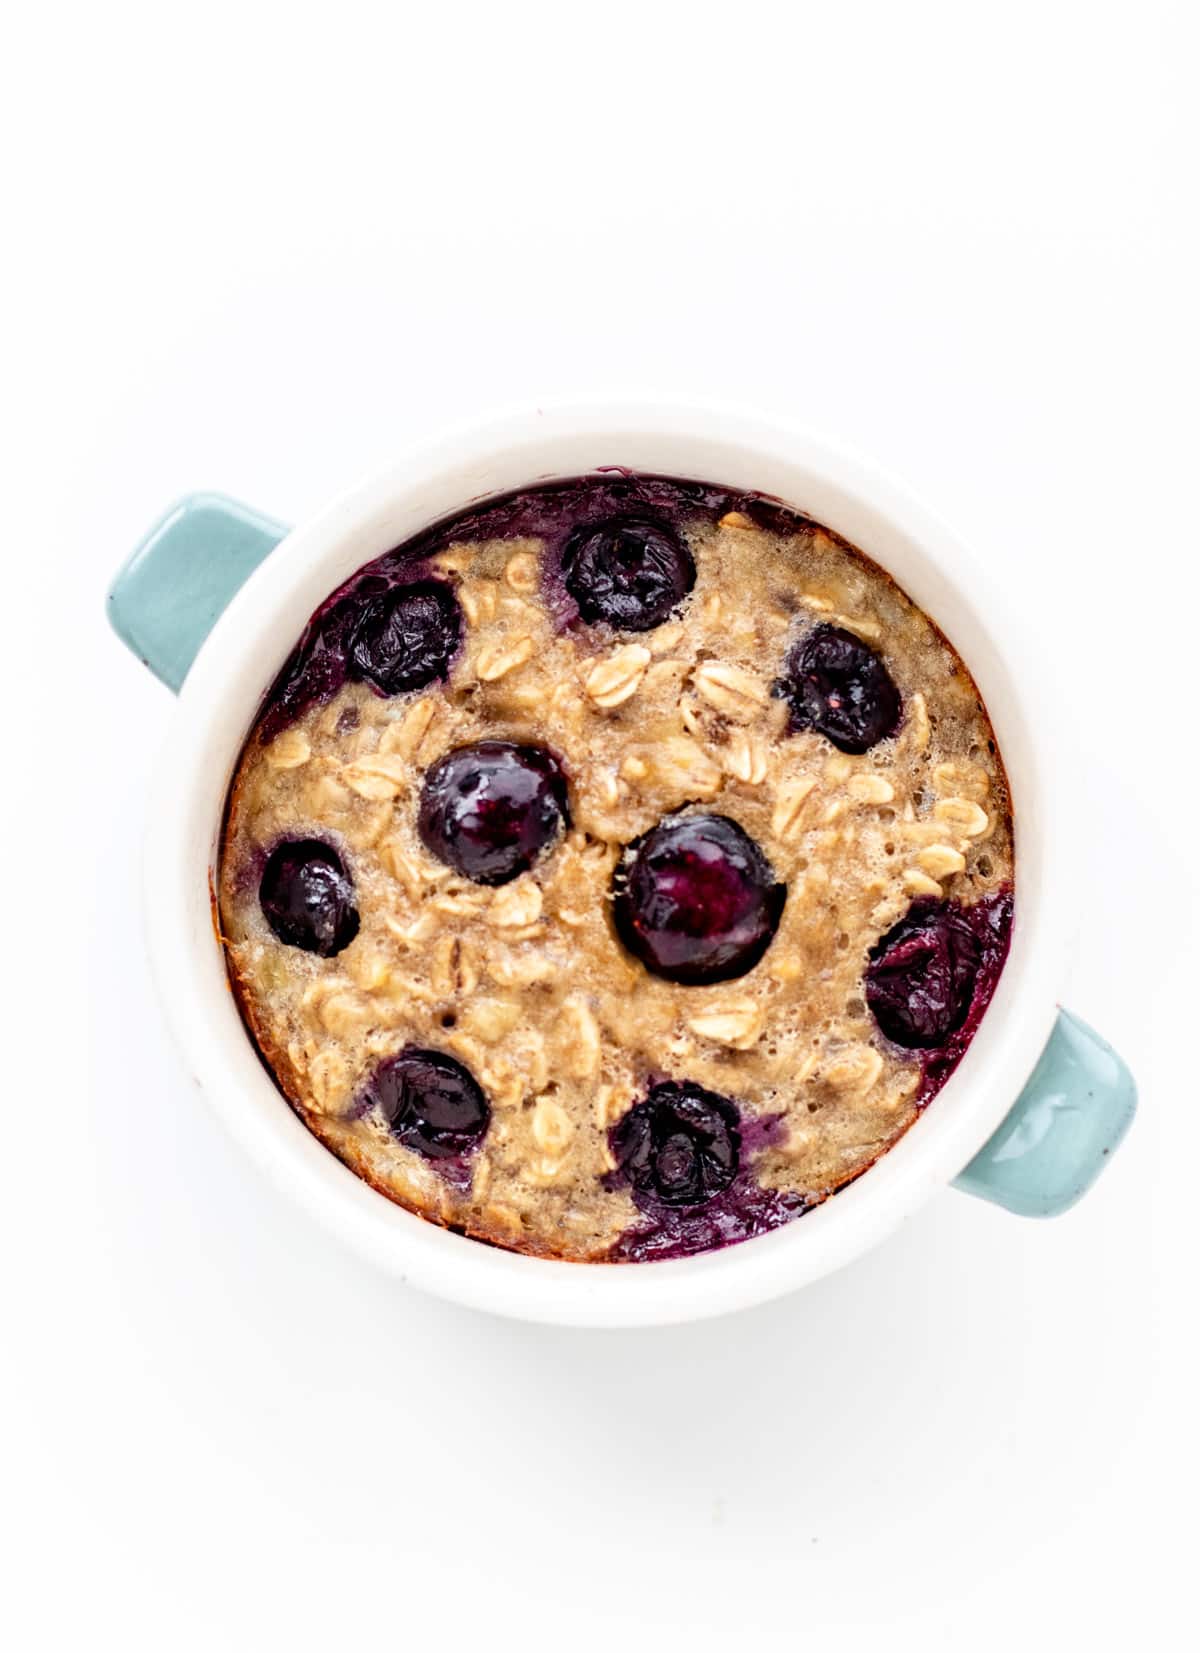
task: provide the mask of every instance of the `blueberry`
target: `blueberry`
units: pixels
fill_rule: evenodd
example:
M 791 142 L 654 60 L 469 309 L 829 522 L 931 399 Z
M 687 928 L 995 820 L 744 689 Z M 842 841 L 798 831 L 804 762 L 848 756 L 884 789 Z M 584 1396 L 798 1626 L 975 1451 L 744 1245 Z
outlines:
M 756 843 L 732 819 L 716 814 L 687 814 L 664 818 L 655 828 L 628 846 L 613 878 L 613 912 L 616 929 L 625 946 L 653 973 L 685 985 L 717 982 L 743 975 L 759 961 L 776 932 L 786 897 L 786 886 L 776 881 L 770 864 Z
M 348 671 L 352 679 L 367 682 L 384 695 L 393 695 L 423 687 L 438 679 L 444 679 L 462 636 L 462 621 L 458 604 L 449 587 L 434 580 L 399 586 L 369 600 L 354 625 L 349 648 Z
M 865 977 L 865 999 L 883 1033 L 896 1044 L 913 1049 L 936 1049 L 964 1024 L 970 1010 L 982 958 L 980 943 L 965 912 L 953 903 L 929 897 L 914 902 L 907 913 L 871 950 Z
M 793 730 L 811 729 L 828 738 L 841 751 L 860 755 L 896 731 L 901 717 L 901 696 L 881 657 L 860 639 L 844 629 L 825 624 L 816 627 L 790 651 L 777 690 L 789 704 Z
M 587 623 L 606 622 L 619 630 L 646 631 L 663 623 L 691 589 L 696 577 L 695 563 L 681 538 L 671 529 L 655 522 L 620 519 L 578 528 L 567 541 L 562 560 L 564 584 Z
M 270 853 L 259 885 L 260 905 L 270 929 L 281 942 L 324 957 L 334 956 L 351 943 L 359 931 L 359 920 L 353 883 L 335 849 L 320 840 L 284 840 Z
M 557 758 L 545 748 L 502 741 L 484 741 L 451 750 L 428 770 L 422 789 L 418 814 L 418 831 L 423 844 L 435 857 L 478 884 L 493 885 L 505 884 L 530 868 L 541 851 L 570 824 L 566 779 Z
M 630 1109 L 612 1130 L 610 1139 L 619 1177 L 627 1181 L 637 1204 L 681 1208 L 701 1206 L 728 1189 L 738 1171 L 741 1143 L 738 1111 L 732 1102 L 691 1082 L 663 1082 L 652 1087 L 646 1100 Z
M 491 1111 L 483 1091 L 466 1067 L 452 1057 L 439 1051 L 409 1046 L 376 1066 L 361 1099 L 366 1107 L 377 1107 L 394 1138 L 430 1160 L 444 1160 L 464 1155 L 477 1146 L 487 1129 Z

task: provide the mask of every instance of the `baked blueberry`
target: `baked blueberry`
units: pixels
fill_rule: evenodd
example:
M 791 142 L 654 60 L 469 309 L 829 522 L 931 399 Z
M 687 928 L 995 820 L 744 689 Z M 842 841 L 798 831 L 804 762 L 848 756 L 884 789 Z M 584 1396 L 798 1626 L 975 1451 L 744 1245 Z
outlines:
M 454 593 L 445 585 L 433 580 L 399 586 L 368 600 L 352 629 L 348 659 L 348 674 L 353 680 L 366 681 L 385 696 L 418 689 L 447 676 L 449 664 L 459 646 L 462 630 L 461 614 Z
M 586 623 L 606 622 L 619 630 L 646 631 L 663 623 L 692 588 L 696 575 L 694 561 L 680 536 L 665 524 L 636 520 L 614 520 L 578 528 L 567 541 L 562 560 L 564 583 Z
M 431 1161 L 460 1157 L 475 1148 L 487 1130 L 491 1110 L 482 1089 L 465 1066 L 444 1052 L 410 1046 L 377 1065 L 361 1097 L 366 1106 L 378 1109 L 394 1138 Z
M 970 1009 L 982 958 L 979 941 L 966 914 L 956 904 L 930 896 L 915 901 L 905 916 L 871 949 L 865 977 L 865 999 L 883 1033 L 896 1044 L 913 1049 L 936 1049 L 964 1024 Z
M 540 853 L 570 824 L 566 778 L 556 757 L 543 747 L 500 741 L 484 741 L 451 750 L 428 770 L 422 789 L 418 813 L 418 833 L 430 853 L 469 879 L 484 885 L 503 885 L 531 867 Z
M 341 952 L 356 936 L 360 925 L 353 882 L 334 848 L 316 839 L 283 841 L 269 855 L 259 886 L 260 907 L 270 928 L 281 942 L 327 958 Z
M 619 1177 L 627 1181 L 636 1203 L 643 1206 L 659 1205 L 677 1209 L 703 1205 L 727 1189 L 738 1172 L 741 1144 L 738 1110 L 730 1100 L 690 1082 L 664 1082 L 653 1086 L 646 1099 L 629 1110 L 611 1131 L 610 1139 Z
M 812 630 L 789 652 L 777 690 L 789 704 L 792 730 L 812 729 L 827 738 L 844 753 L 861 754 L 896 732 L 901 716 L 901 696 L 882 658 L 862 640 L 845 629 L 823 623 Z
M 613 878 L 613 914 L 617 932 L 625 946 L 652 972 L 671 981 L 687 984 L 713 983 L 743 975 L 759 961 L 775 934 L 786 898 L 786 885 L 777 881 L 764 853 L 736 822 L 722 815 L 697 813 L 665 817 L 654 829 L 628 845 Z

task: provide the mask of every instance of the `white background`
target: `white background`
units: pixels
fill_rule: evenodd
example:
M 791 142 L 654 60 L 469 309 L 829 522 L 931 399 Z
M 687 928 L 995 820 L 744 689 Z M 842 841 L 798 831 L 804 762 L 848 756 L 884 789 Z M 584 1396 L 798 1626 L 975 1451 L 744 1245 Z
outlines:
M 5 35 L 2 67 L 4 538 L 3 1114 L 5 1557 L 0 1633 L 13 1649 L 612 1648 L 1182 1646 L 1194 1629 L 1197 1361 L 1198 686 L 1196 8 L 1166 0 L 660 6 L 109 4 L 25 6 Z M 1124 1051 L 1141 1081 L 1142 1111 L 1128 1143 L 1087 1202 L 1055 1224 L 1026 1223 L 947 1191 L 887 1247 L 798 1297 L 718 1323 L 644 1334 L 578 1334 L 507 1324 L 421 1298 L 343 1255 L 257 1179 L 209 1115 L 165 1042 L 140 951 L 137 872 L 145 786 L 171 720 L 169 698 L 104 629 L 102 588 L 143 529 L 181 491 L 215 486 L 292 521 L 439 425 L 505 403 L 589 389 L 730 396 L 817 426 L 897 470 L 991 561 L 1028 608 L 1082 760 L 1077 853 L 1088 898 L 1065 998 Z

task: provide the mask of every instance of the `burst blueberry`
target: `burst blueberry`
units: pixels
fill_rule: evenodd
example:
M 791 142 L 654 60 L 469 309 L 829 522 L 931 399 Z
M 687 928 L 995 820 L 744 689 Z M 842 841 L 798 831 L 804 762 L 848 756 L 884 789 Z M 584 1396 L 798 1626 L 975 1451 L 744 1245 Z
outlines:
M 348 673 L 352 679 L 369 682 L 378 692 L 388 696 L 417 689 L 445 677 L 461 639 L 462 621 L 458 603 L 448 586 L 433 580 L 399 586 L 368 600 L 354 625 L 349 646 Z
M 270 928 L 279 941 L 323 957 L 335 956 L 353 941 L 360 927 L 353 883 L 335 849 L 320 840 L 307 839 L 283 841 L 270 853 L 259 885 L 260 907 Z
M 935 1050 L 963 1025 L 969 1013 L 982 960 L 980 943 L 965 912 L 954 903 L 927 896 L 913 903 L 906 915 L 882 937 L 870 953 L 865 978 L 865 999 L 882 1032 L 895 1043 L 911 1049 Z
M 360 1099 L 365 1108 L 377 1108 L 392 1135 L 405 1146 L 431 1160 L 457 1159 L 476 1148 L 489 1127 L 490 1107 L 481 1087 L 463 1064 L 441 1051 L 409 1046 L 376 1066 Z
M 702 984 L 731 979 L 745 974 L 759 961 L 776 932 L 786 897 L 786 886 L 778 881 L 764 853 L 736 822 L 723 815 L 696 813 L 668 817 L 627 847 L 613 878 L 613 918 L 621 942 L 653 973 L 681 984 Z
M 612 1130 L 610 1140 L 619 1178 L 628 1183 L 635 1202 L 645 1208 L 664 1207 L 679 1209 L 702 1206 L 726 1190 L 737 1175 L 742 1141 L 737 1108 L 730 1100 L 690 1082 L 662 1082 L 651 1089 L 646 1099 L 629 1110 Z
M 482 885 L 501 885 L 529 870 L 539 855 L 570 823 L 566 777 L 556 757 L 547 748 L 502 741 L 484 741 L 452 750 L 432 766 L 424 779 L 418 813 L 418 833 L 429 852 L 459 873 Z
M 562 557 L 563 580 L 584 621 L 589 623 L 606 622 L 618 630 L 646 631 L 664 623 L 695 584 L 695 564 L 681 537 L 666 525 L 650 521 L 618 520 L 580 527 L 568 540 Z
M 901 696 L 881 656 L 858 637 L 842 628 L 826 624 L 815 627 L 790 651 L 777 690 L 789 704 L 792 730 L 813 729 L 846 753 L 861 754 L 896 732 L 902 711 Z

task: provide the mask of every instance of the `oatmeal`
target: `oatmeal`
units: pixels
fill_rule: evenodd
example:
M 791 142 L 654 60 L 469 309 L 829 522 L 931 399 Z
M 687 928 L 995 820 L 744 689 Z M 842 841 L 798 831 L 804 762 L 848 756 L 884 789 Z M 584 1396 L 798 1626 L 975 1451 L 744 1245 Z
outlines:
M 822 526 L 750 495 L 649 477 L 599 477 L 529 491 L 471 512 L 366 566 L 317 612 L 262 709 L 234 774 L 219 869 L 219 914 L 230 970 L 247 1023 L 282 1091 L 314 1134 L 380 1191 L 422 1215 L 503 1247 L 579 1260 L 633 1260 L 681 1254 L 748 1237 L 802 1214 L 870 1166 L 917 1118 L 960 1059 L 994 988 L 1007 948 L 1013 878 L 1012 822 L 1004 770 L 978 690 L 947 640 L 876 565 Z

